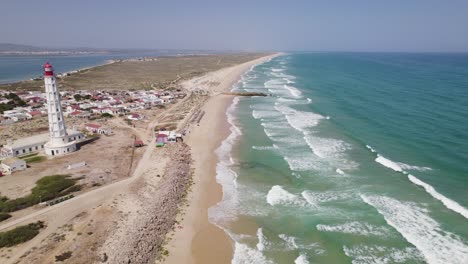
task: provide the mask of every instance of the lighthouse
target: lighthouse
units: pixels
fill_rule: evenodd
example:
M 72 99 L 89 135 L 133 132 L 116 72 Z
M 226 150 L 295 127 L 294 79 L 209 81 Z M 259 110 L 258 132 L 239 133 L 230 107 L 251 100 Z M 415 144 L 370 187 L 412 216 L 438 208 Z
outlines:
M 77 150 L 76 143 L 72 138 L 70 138 L 67 132 L 60 101 L 60 95 L 57 88 L 56 79 L 54 74 L 52 65 L 48 62 L 43 66 L 44 72 L 44 76 L 45 90 L 47 102 L 47 107 L 49 126 L 49 141 L 44 146 L 45 154 L 52 156 L 63 155 Z

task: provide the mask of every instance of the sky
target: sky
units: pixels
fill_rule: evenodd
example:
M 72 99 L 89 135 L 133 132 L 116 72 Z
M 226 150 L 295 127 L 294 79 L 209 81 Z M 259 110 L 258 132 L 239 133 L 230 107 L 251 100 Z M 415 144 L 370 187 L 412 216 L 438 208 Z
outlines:
M 468 0 L 395 0 L 391 1 L 377 0 L 333 0 L 323 1 L 305 0 L 271 1 L 261 0 L 195 0 L 189 1 L 173 0 L 169 1 L 149 0 L 109 0 L 81 0 L 77 1 L 61 0 L 0 0 L 0 43 L 10 43 L 49 47 L 135 48 L 154 49 L 191 49 L 214 50 L 271 51 L 374 51 L 418 52 L 432 51 L 439 52 L 468 51 Z

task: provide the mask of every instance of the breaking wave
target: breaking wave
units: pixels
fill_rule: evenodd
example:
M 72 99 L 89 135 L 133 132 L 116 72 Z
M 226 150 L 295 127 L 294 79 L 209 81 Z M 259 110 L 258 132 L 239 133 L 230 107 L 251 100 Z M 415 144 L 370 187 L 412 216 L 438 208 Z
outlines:
M 442 230 L 438 222 L 431 218 L 426 210 L 419 207 L 413 203 L 407 202 L 402 202 L 393 198 L 382 196 L 361 195 L 362 200 L 369 205 L 375 208 L 384 218 L 388 224 L 396 229 L 407 241 L 415 246 L 422 254 L 427 262 L 431 264 L 454 263 L 465 263 L 468 259 L 468 246 L 463 242 L 461 238 L 454 234 Z

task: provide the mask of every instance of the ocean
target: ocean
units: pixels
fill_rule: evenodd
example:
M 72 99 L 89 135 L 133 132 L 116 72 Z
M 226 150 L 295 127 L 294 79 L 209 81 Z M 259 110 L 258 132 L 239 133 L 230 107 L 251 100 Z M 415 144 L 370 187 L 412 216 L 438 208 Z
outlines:
M 234 263 L 468 263 L 468 54 L 353 53 L 294 53 L 277 57 L 250 70 L 233 89 L 243 91 L 269 93 L 269 97 L 236 98 L 227 111 L 228 120 L 231 125 L 231 134 L 216 151 L 220 159 L 217 168 L 217 180 L 223 187 L 223 200 L 209 210 L 210 221 L 221 227 L 234 240 Z

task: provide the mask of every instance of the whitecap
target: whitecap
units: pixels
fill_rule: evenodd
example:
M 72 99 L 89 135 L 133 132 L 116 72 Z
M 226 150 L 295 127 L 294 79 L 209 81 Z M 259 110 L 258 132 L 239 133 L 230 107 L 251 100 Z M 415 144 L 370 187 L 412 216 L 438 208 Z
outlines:
M 232 261 L 233 264 L 271 264 L 273 263 L 264 256 L 261 251 L 251 248 L 250 247 L 246 245 L 241 243 L 235 242 L 234 249 L 234 255 Z
M 273 146 L 252 146 L 252 149 L 259 150 L 273 150 L 276 148 Z
M 262 227 L 257 230 L 257 234 L 258 242 L 256 246 L 259 251 L 264 251 L 270 244 L 263 233 Z
M 411 175 L 408 175 L 409 180 L 415 184 L 423 187 L 426 191 L 428 193 L 433 197 L 438 200 L 442 202 L 447 208 L 460 214 L 466 218 L 468 219 L 468 211 L 467 209 L 456 202 L 446 197 L 438 192 L 430 185 L 422 181 L 414 176 L 410 174 Z
M 384 166 L 393 170 L 397 172 L 403 172 L 403 170 L 397 163 L 390 160 L 378 154 L 376 159 L 374 160 Z
M 303 254 L 299 255 L 295 260 L 294 263 L 297 264 L 307 264 L 311 263 L 307 260 L 307 258 L 305 254 Z
M 409 261 L 417 261 L 418 263 L 423 261 L 422 257 L 419 253 L 417 249 L 409 247 L 401 249 L 391 248 L 375 245 L 370 246 L 368 245 L 359 245 L 350 247 L 346 246 L 342 247 L 345 254 L 353 259 L 351 263 L 356 264 L 381 263 L 385 264 L 389 263 L 405 263 Z
M 292 86 L 288 85 L 284 85 L 283 87 L 288 90 L 290 94 L 294 97 L 300 97 L 302 93 L 300 90 Z
M 291 236 L 288 236 L 284 234 L 280 234 L 278 235 L 286 244 L 287 248 L 291 250 L 298 249 L 299 247 L 297 243 L 296 242 L 296 238 Z
M 468 247 L 460 237 L 452 233 L 442 230 L 438 222 L 431 218 L 426 210 L 419 207 L 415 203 L 404 202 L 388 197 L 383 196 L 361 195 L 362 200 L 369 205 L 375 208 L 384 218 L 387 223 L 398 231 L 408 242 L 412 244 L 421 252 L 425 259 L 429 264 L 450 263 L 467 263 L 468 257 Z
M 303 200 L 298 196 L 288 192 L 282 186 L 276 185 L 269 190 L 269 191 L 266 198 L 267 203 L 273 206 L 280 205 L 306 206 L 306 204 L 304 200 Z
M 376 152 L 371 146 L 367 145 L 366 144 L 366 148 L 368 148 L 371 152 L 376 153 Z
M 350 222 L 347 222 L 343 224 L 331 225 L 319 224 L 316 226 L 318 230 L 328 232 L 333 232 L 358 235 L 367 236 L 373 235 L 374 236 L 387 236 L 390 234 L 388 229 L 384 227 L 375 226 L 367 223 L 361 222 L 354 221 Z

